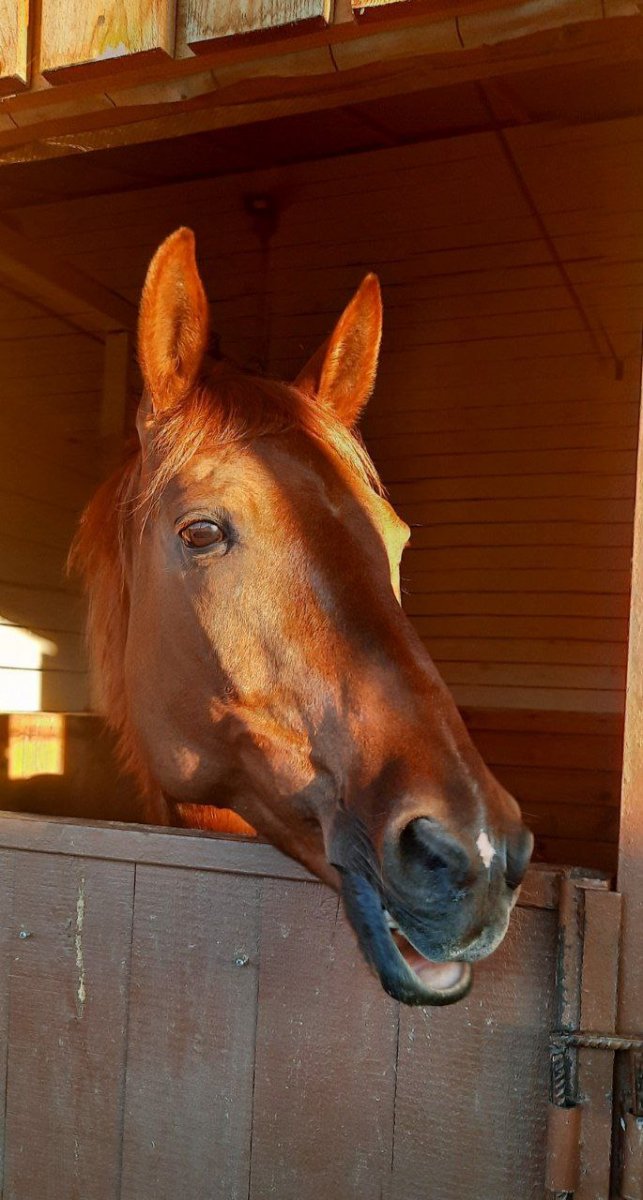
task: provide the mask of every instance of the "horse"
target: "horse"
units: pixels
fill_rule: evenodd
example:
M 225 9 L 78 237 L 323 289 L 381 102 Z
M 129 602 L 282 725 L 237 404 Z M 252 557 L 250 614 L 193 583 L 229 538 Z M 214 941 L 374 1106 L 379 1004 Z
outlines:
M 340 893 L 363 955 L 391 997 L 408 1004 L 449 1004 L 464 996 L 471 985 L 473 963 L 493 952 L 503 938 L 534 845 L 516 802 L 491 775 L 469 737 L 451 696 L 400 603 L 400 562 L 410 529 L 393 510 L 355 426 L 374 386 L 382 326 L 382 305 L 378 278 L 367 275 L 328 338 L 292 384 L 252 375 L 208 356 L 209 312 L 191 231 L 183 227 L 162 242 L 149 267 L 140 301 L 137 347 L 143 382 L 135 444 L 123 464 L 93 497 L 83 516 L 71 555 L 89 594 L 88 638 L 104 715 L 117 734 L 123 759 L 140 781 L 150 821 L 231 833 L 259 833 Z

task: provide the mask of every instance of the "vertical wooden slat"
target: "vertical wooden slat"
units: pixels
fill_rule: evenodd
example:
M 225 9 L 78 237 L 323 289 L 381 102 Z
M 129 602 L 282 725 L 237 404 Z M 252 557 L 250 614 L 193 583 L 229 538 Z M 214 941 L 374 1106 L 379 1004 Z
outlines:
M 129 64 L 135 55 L 139 61 L 144 57 L 171 55 L 174 49 L 176 0 L 42 0 L 40 69 L 44 76 L 53 81 L 62 80 L 73 75 L 78 77 L 88 65 L 106 64 L 112 71 L 115 66 Z
M 522 1200 L 543 1200 L 546 1113 L 548 1098 L 548 1037 L 555 1020 L 554 993 L 557 927 L 555 915 L 528 909 L 516 909 L 506 940 L 491 959 L 476 966 L 474 988 L 466 1000 L 448 1009 L 401 1010 L 392 1200 L 483 1200 L 518 1197 Z
M 338 908 L 338 899 L 321 885 L 266 881 L 262 906 L 261 948 L 250 1198 L 256 1200 L 275 1195 L 281 1200 L 317 1200 L 328 1197 L 375 1200 L 389 1180 L 391 1158 L 397 1024 L 397 1008 L 366 969 L 353 935 Z
M 20 91 L 27 87 L 29 82 L 29 61 L 28 56 L 30 0 L 0 0 L 0 95 Z
M 583 1031 L 614 1032 L 616 1020 L 619 941 L 622 897 L 618 893 L 586 889 L 584 907 L 584 934 L 580 1026 Z M 579 1094 L 583 1105 L 581 1129 L 581 1169 L 579 1182 L 574 1194 L 574 1200 L 608 1200 L 610 1192 L 614 1059 L 610 1051 L 582 1048 L 578 1055 Z
M 313 21 L 328 21 L 330 13 L 330 0 L 233 0 L 225 4 L 212 3 L 208 0 L 187 0 L 185 19 L 186 23 L 186 41 L 196 51 L 209 49 L 212 42 L 222 38 L 238 35 L 266 32 L 289 25 Z
M 136 888 L 123 1159 L 122 1200 L 246 1200 L 248 1187 L 258 955 L 259 881 L 200 871 L 138 867 Z
M 623 772 L 619 845 L 618 889 L 623 898 L 618 1024 L 619 1031 L 632 1032 L 641 1026 L 641 998 L 643 994 L 643 825 L 643 406 L 642 402 L 638 456 L 629 639 Z
M 6 1143 L 5 1133 L 6 1127 L 6 1087 L 8 1052 L 9 1001 L 9 971 L 12 951 L 15 945 L 12 936 L 12 919 L 14 899 L 15 867 L 16 856 L 6 851 L 0 851 L 0 1194 L 2 1194 L 2 1181 L 4 1177 L 4 1170 Z
M 9 1051 L 7 1081 L 6 1154 L 3 1196 L 7 1200 L 117 1200 L 119 1192 L 120 1148 L 126 1017 L 134 869 L 131 864 L 23 852 L 15 854 L 15 901 L 8 936 L 10 943 Z

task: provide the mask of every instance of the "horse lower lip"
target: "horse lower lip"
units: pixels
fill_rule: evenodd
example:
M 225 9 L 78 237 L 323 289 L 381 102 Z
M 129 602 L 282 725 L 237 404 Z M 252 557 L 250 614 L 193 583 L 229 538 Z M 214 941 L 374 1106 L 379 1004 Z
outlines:
M 378 892 L 362 875 L 345 871 L 342 876 L 342 893 L 347 914 L 356 934 L 364 957 L 377 974 L 383 987 L 393 998 L 410 1005 L 443 1005 L 455 1002 L 467 993 L 471 985 L 471 968 L 463 962 L 433 963 L 415 950 L 399 930 L 391 931 L 388 923 L 395 924 L 382 907 Z
M 393 933 L 393 940 L 405 961 L 423 985 L 441 990 L 449 990 L 459 984 L 464 977 L 467 968 L 464 963 L 455 961 L 435 962 L 424 957 L 416 950 L 401 932 L 398 930 Z

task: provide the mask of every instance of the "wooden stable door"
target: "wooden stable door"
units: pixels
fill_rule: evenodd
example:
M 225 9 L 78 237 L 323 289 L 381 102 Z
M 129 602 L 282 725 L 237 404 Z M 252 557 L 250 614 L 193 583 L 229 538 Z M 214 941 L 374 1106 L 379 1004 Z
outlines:
M 6 1078 L 1 1144 L 4 1200 L 249 1200 L 528 1200 L 543 1200 L 546 1182 L 551 1033 L 614 1026 L 618 899 L 601 879 L 584 879 L 549 867 L 530 869 L 506 940 L 494 956 L 476 968 L 474 989 L 465 1001 L 445 1009 L 404 1009 L 387 998 L 367 970 L 333 893 L 271 847 L 175 831 L 92 825 L 5 815 L 0 825 L 0 1078 Z M 565 1051 L 565 1103 L 583 1100 L 577 1200 L 607 1198 L 611 1120 L 611 1056 L 604 1051 Z

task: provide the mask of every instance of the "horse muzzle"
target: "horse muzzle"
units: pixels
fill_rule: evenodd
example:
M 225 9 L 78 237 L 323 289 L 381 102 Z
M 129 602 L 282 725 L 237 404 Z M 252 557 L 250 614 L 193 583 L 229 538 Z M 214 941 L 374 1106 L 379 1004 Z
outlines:
M 470 990 L 473 979 L 472 967 L 467 962 L 450 960 L 438 962 L 429 959 L 417 950 L 388 912 L 377 889 L 362 875 L 353 871 L 342 871 L 341 893 L 348 918 L 355 932 L 362 952 L 367 962 L 376 973 L 385 991 L 396 1000 L 409 1005 L 439 1006 L 453 1003 L 463 998 Z

